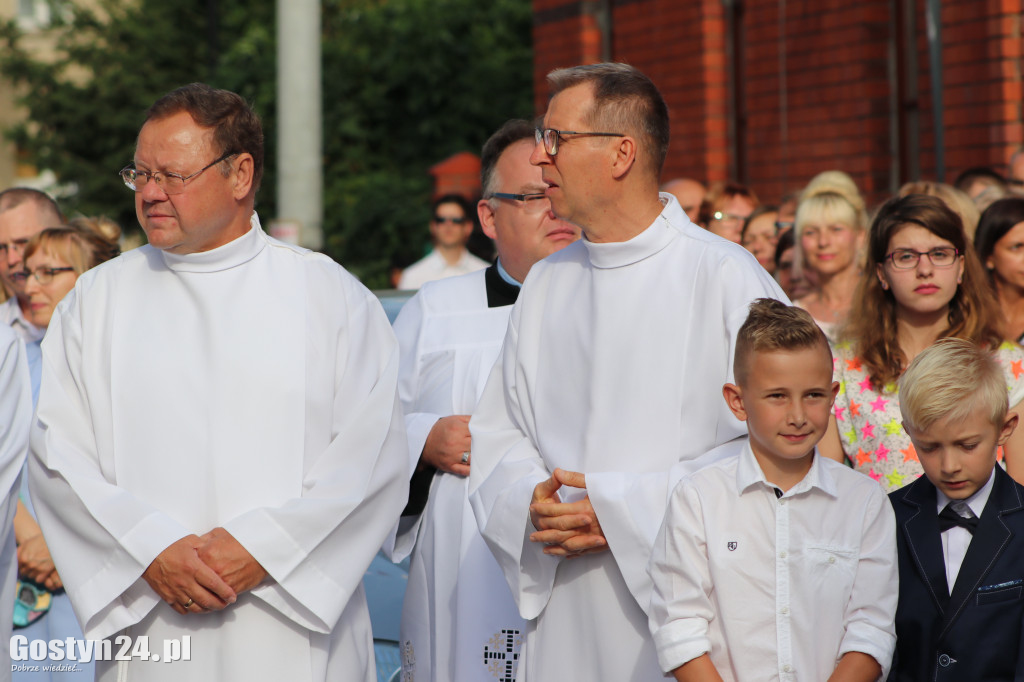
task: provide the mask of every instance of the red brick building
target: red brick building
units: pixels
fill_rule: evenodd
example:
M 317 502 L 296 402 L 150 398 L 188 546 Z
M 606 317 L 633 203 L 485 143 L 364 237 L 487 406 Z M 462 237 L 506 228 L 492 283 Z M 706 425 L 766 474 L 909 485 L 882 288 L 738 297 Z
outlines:
M 1010 153 L 1022 144 L 1021 33 L 1023 0 L 639 0 L 533 0 L 536 107 L 542 113 L 548 96 L 544 75 L 553 68 L 607 60 L 629 62 L 649 75 L 663 92 L 672 116 L 672 143 L 663 179 L 684 175 L 709 182 L 734 178 L 751 186 L 766 200 L 775 201 L 822 170 L 839 169 L 850 173 L 873 204 L 910 179 L 937 179 L 950 182 L 967 167 L 989 165 L 1003 172 Z

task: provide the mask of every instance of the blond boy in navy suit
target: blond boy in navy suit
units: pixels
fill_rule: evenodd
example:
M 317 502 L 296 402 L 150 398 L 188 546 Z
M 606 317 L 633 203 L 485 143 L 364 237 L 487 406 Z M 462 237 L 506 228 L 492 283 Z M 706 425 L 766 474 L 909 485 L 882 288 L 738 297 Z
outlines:
M 948 680 L 958 682 L 1024 680 L 1024 659 L 1021 655 L 1024 614 L 1024 490 L 996 464 L 998 447 L 1008 439 L 1018 422 L 1018 415 L 1010 413 L 1002 370 L 988 352 L 960 339 L 943 339 L 918 355 L 900 380 L 900 405 L 904 423 L 926 475 L 889 496 L 897 519 L 900 592 L 896 618 L 897 646 L 889 681 Z

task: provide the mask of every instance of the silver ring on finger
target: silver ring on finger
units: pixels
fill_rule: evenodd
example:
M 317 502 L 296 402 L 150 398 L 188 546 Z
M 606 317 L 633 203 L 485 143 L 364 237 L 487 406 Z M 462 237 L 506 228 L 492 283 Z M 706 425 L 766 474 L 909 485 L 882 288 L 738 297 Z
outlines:
M 461 459 L 461 463 L 466 465 L 469 461 L 470 453 L 465 451 L 462 455 Z
M 188 609 L 195 603 L 193 599 L 190 597 L 187 602 L 182 605 L 183 608 L 187 610 Z

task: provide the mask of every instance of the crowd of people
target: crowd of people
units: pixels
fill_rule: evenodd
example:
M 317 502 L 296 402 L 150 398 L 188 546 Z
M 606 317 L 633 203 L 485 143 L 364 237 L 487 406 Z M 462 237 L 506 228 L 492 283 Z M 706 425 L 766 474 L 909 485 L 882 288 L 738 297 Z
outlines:
M 36 666 L 51 654 L 6 662 L 17 680 L 373 680 L 373 645 L 361 577 L 378 549 L 411 565 L 401 622 L 402 681 L 587 680 L 1009 680 L 1024 677 L 1021 563 L 1024 554 L 1024 429 L 1016 429 L 1024 386 L 1024 228 L 1024 154 L 1010 158 L 1008 180 L 992 169 L 969 169 L 954 186 L 916 181 L 873 208 L 846 173 L 829 169 L 771 206 L 740 183 L 660 182 L 669 144 L 669 113 L 654 83 L 632 66 L 597 64 L 552 71 L 550 101 L 541 121 L 508 120 L 481 151 L 481 198 L 475 206 L 455 194 L 436 199 L 430 227 L 435 249 L 395 281 L 416 292 L 391 327 L 376 298 L 330 258 L 268 238 L 253 207 L 264 169 L 261 121 L 239 95 L 195 83 L 168 93 L 147 109 L 132 162 L 121 171 L 149 245 L 120 254 L 120 228 L 105 219 L 66 218 L 50 196 L 20 187 L 0 194 L 0 425 L 1 608 L 13 613 L 9 628 L 29 642 L 128 641 L 129 655 L 62 658 L 69 666 Z M 498 254 L 492 263 L 475 259 L 464 247 L 477 220 Z

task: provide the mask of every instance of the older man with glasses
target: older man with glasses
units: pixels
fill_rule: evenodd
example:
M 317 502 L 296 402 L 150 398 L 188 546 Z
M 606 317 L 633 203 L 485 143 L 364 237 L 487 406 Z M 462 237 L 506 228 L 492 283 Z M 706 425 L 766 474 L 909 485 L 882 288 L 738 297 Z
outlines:
M 468 492 L 478 524 L 503 571 L 527 625 L 519 679 L 627 682 L 663 679 L 645 612 L 652 594 L 647 566 L 673 481 L 700 455 L 745 431 L 723 402 L 714 398 L 732 378 L 732 352 L 736 333 L 755 297 L 785 297 L 750 253 L 691 224 L 673 195 L 658 193 L 658 181 L 669 144 L 668 110 L 654 83 L 634 68 L 623 64 L 598 64 L 554 71 L 547 77 L 554 90 L 530 161 L 539 168 L 555 215 L 581 226 L 584 238 L 534 266 L 513 309 L 503 350 L 470 422 L 473 461 Z
M 405 269 L 399 281 L 399 289 L 415 290 L 428 282 L 481 270 L 487 267 L 488 263 L 470 253 L 466 247 L 474 226 L 469 204 L 461 195 L 447 194 L 435 199 L 432 205 L 432 216 L 429 228 L 434 247 L 428 255 Z
M 22 270 L 22 253 L 29 240 L 47 227 L 55 227 L 64 223 L 64 218 L 55 201 L 45 193 L 34 189 L 18 187 L 0 192 L 0 281 L 9 299 L 0 305 L 0 323 L 12 326 L 17 334 L 27 345 L 41 339 L 45 330 L 34 326 L 24 315 L 28 309 L 28 298 L 24 290 L 24 279 L 17 276 Z M 30 347 L 30 352 L 37 352 Z
M 397 396 L 397 343 L 377 299 L 327 257 L 273 240 L 263 232 L 253 208 L 263 164 L 262 128 L 256 115 L 237 94 L 194 83 L 165 95 L 148 110 L 132 164 L 121 171 L 150 244 L 84 274 L 55 312 L 43 344 L 42 386 L 30 466 L 31 487 L 42 528 L 88 640 L 128 637 L 127 660 L 97 660 L 97 680 L 374 680 L 370 627 L 361 577 L 395 521 L 407 495 L 406 449 Z
M 501 571 L 476 528 L 465 489 L 472 464 L 468 422 L 503 341 L 511 309 L 533 264 L 578 239 L 580 229 L 554 217 L 539 169 L 529 163 L 534 141 L 534 127 L 524 120 L 509 120 L 483 146 L 481 176 L 484 198 L 476 205 L 483 231 L 497 243 L 498 259 L 486 270 L 427 284 L 406 304 L 394 325 L 401 349 L 399 390 L 406 413 L 413 487 L 394 558 L 400 559 L 413 552 L 402 620 L 403 679 L 431 682 L 472 682 L 488 678 L 512 680 L 524 627 Z

